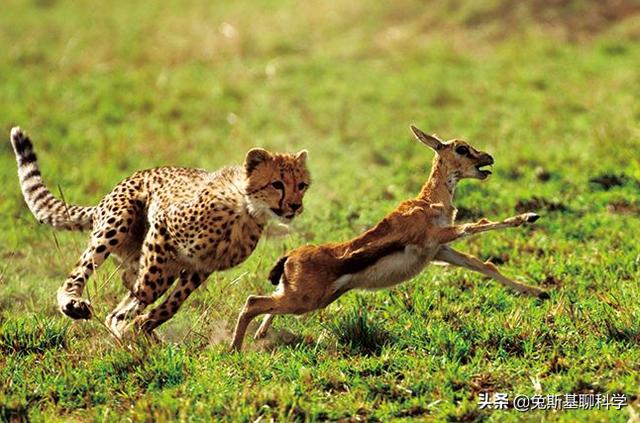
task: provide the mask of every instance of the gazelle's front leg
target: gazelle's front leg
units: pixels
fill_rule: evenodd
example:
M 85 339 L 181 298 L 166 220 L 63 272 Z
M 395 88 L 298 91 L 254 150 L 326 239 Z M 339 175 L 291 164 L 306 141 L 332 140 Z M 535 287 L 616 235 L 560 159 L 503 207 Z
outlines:
M 242 346 L 246 330 L 250 322 L 257 316 L 261 314 L 269 313 L 265 319 L 267 322 L 267 329 L 270 324 L 270 320 L 268 316 L 273 314 L 276 312 L 283 312 L 286 310 L 279 310 L 279 301 L 281 297 L 269 296 L 260 296 L 250 295 L 247 299 L 245 305 L 238 318 L 232 342 L 230 349 L 233 351 L 240 351 Z
M 541 299 L 546 299 L 550 298 L 547 292 L 539 288 L 515 281 L 506 277 L 500 273 L 496 266 L 489 262 L 483 262 L 474 256 L 457 251 L 448 246 L 442 246 L 434 258 L 434 260 L 442 261 L 453 265 L 462 267 L 479 272 L 496 280 L 504 285 L 521 293 L 528 295 L 536 296 Z
M 540 216 L 535 213 L 526 213 L 510 217 L 499 222 L 492 222 L 486 219 L 482 219 L 478 222 L 459 225 L 450 226 L 442 228 L 438 231 L 437 236 L 441 243 L 445 244 L 461 238 L 488 231 L 506 228 L 517 227 L 526 224 L 533 223 L 538 220 Z

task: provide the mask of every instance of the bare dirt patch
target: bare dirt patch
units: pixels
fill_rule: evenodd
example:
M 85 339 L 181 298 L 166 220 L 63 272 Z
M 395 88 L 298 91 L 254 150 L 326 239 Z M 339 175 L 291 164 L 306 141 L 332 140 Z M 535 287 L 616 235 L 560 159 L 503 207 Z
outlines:
M 568 207 L 563 203 L 559 201 L 555 200 L 549 200 L 542 197 L 535 196 L 530 199 L 522 199 L 517 202 L 515 206 L 515 210 L 519 213 L 534 212 L 542 210 L 551 211 L 551 212 L 556 211 L 563 212 L 568 210 Z
M 596 185 L 605 190 L 609 190 L 614 187 L 621 186 L 625 185 L 629 180 L 628 176 L 624 174 L 615 174 L 605 173 L 590 179 L 589 182 Z
M 494 7 L 477 11 L 469 15 L 465 23 L 469 26 L 477 26 L 495 23 L 501 23 L 507 31 L 517 28 L 527 21 L 532 21 L 540 25 L 561 31 L 565 38 L 571 41 L 577 41 L 595 36 L 607 30 L 618 23 L 639 13 L 640 13 L 640 2 L 633 0 L 532 0 L 525 2 L 510 0 L 501 0 Z
M 607 207 L 607 211 L 611 213 L 618 214 L 625 214 L 640 215 L 640 203 L 636 202 L 632 202 L 625 200 L 614 200 L 609 203 Z
M 552 176 L 551 172 L 541 166 L 538 166 L 535 170 L 535 174 L 537 179 L 542 182 L 546 182 L 550 180 Z

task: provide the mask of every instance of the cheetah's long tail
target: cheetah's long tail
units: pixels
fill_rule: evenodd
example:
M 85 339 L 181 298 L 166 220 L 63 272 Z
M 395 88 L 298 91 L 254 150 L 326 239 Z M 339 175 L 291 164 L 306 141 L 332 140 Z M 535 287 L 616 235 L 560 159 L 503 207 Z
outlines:
M 15 126 L 11 131 L 11 143 L 15 153 L 18 166 L 18 173 L 21 189 L 26 203 L 33 214 L 39 222 L 48 224 L 58 229 L 77 230 L 88 229 L 92 227 L 94 211 L 94 207 L 86 207 L 67 204 L 53 195 L 43 182 L 31 141 L 21 128 Z

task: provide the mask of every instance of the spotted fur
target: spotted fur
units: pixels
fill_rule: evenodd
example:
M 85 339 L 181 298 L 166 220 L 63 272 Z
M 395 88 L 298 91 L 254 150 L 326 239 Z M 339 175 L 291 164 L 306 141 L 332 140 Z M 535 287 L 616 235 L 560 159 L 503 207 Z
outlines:
M 123 282 L 130 292 L 107 318 L 107 324 L 116 335 L 121 335 L 130 324 L 147 332 L 171 318 L 190 294 L 201 285 L 212 272 L 228 269 L 241 263 L 252 254 L 268 220 L 274 218 L 286 223 L 303 211 L 302 201 L 311 180 L 306 165 L 307 152 L 303 150 L 295 155 L 271 153 L 263 149 L 251 149 L 246 156 L 244 166 L 227 167 L 215 172 L 192 168 L 162 167 L 137 172 L 121 182 L 94 207 L 69 205 L 54 196 L 43 183 L 32 143 L 19 127 L 11 130 L 11 142 L 16 155 L 21 188 L 27 205 L 39 221 L 57 228 L 74 230 L 92 229 L 88 245 L 57 294 L 60 311 L 73 319 L 88 319 L 91 315 L 91 305 L 82 296 L 86 282 L 95 269 L 111 255 L 117 259 L 122 270 Z M 157 307 L 145 313 L 146 308 L 169 290 L 173 284 L 173 289 Z

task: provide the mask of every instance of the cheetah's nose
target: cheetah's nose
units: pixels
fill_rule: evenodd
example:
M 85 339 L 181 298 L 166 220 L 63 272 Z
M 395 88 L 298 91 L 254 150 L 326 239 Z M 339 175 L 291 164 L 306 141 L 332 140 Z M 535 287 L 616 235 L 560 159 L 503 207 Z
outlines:
M 292 211 L 295 211 L 299 209 L 302 205 L 298 203 L 290 203 L 288 204 Z

